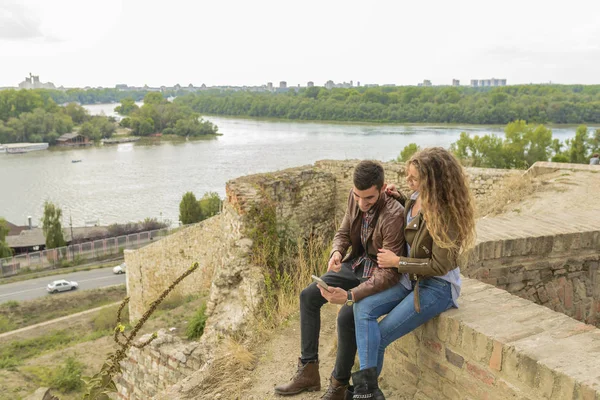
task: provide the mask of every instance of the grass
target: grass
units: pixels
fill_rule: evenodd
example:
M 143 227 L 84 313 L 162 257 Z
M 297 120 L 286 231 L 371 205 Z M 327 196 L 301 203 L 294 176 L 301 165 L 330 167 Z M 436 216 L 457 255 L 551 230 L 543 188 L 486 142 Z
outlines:
M 126 296 L 126 289 L 124 285 L 83 291 L 79 292 L 63 294 L 59 296 L 48 296 L 33 300 L 21 302 L 11 301 L 0 304 L 0 333 L 6 332 L 72 314 L 98 307 L 119 301 Z
M 205 326 L 207 318 L 206 313 L 206 305 L 203 305 L 194 315 L 191 319 L 187 327 L 186 332 L 187 339 L 194 340 L 202 336 Z

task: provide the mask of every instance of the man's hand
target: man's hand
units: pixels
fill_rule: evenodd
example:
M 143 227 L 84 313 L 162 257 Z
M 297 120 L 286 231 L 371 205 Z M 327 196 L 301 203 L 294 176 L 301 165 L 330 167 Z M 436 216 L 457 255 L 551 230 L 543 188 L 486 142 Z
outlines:
M 341 264 L 342 256 L 340 252 L 339 251 L 335 251 L 331 257 L 328 264 L 328 272 L 330 271 L 339 272 L 341 269 Z
M 329 303 L 336 304 L 345 304 L 348 298 L 348 294 L 346 290 L 338 287 L 329 287 L 329 291 L 326 290 L 319 286 L 318 286 L 320 291 L 322 295 Z
M 379 249 L 377 257 L 378 266 L 382 268 L 398 268 L 400 259 L 399 257 L 395 255 L 392 251 L 384 249 Z

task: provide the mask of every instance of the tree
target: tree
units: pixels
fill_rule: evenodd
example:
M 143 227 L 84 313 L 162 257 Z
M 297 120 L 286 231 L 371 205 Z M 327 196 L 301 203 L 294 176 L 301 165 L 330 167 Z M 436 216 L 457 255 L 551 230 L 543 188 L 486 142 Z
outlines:
M 86 121 L 90 118 L 90 116 L 87 110 L 81 106 L 75 103 L 69 103 L 64 107 L 64 111 L 67 115 L 71 117 L 72 121 L 77 124 L 81 124 Z
M 121 105 L 116 107 L 115 107 L 114 111 L 122 115 L 129 115 L 133 112 L 139 109 L 138 105 L 134 103 L 136 101 L 132 98 L 126 98 L 121 100 Z
M 12 256 L 12 250 L 7 244 L 5 241 L 6 236 L 9 232 L 10 230 L 6 221 L 4 218 L 0 218 L 0 258 L 3 258 Z
M 155 105 L 167 102 L 167 101 L 163 96 L 161 93 L 155 92 L 149 92 L 151 93 L 146 94 L 144 98 L 144 104 L 147 105 Z
M 404 147 L 397 159 L 397 161 L 401 162 L 405 162 L 409 160 L 416 152 L 420 150 L 420 148 L 414 143 L 410 143 L 410 144 Z
M 589 150 L 591 154 L 597 153 L 600 152 L 600 129 L 596 129 L 593 135 L 590 139 L 588 143 L 589 145 Z
M 179 219 L 184 225 L 198 222 L 202 220 L 202 211 L 200 205 L 195 196 L 192 192 L 188 192 L 184 194 L 179 206 L 180 212 Z
M 575 137 L 567 141 L 567 144 L 569 147 L 567 151 L 570 163 L 582 163 L 586 164 L 588 162 L 587 155 L 587 149 L 588 137 L 587 126 L 581 124 L 576 131 Z
M 44 204 L 44 211 L 42 223 L 43 227 L 43 231 L 46 241 L 46 248 L 49 249 L 61 247 L 65 246 L 66 244 L 63 233 L 61 222 L 62 214 L 62 210 L 51 202 L 47 201 Z
M 199 203 L 200 208 L 202 216 L 202 220 L 209 218 L 219 213 L 221 206 L 221 200 L 218 194 L 214 192 L 206 192 L 203 196 Z

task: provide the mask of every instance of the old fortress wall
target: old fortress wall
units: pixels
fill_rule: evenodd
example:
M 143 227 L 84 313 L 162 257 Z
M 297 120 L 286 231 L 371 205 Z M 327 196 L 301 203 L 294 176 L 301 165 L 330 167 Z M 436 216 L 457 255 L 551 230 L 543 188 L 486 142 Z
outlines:
M 416 399 L 571 399 L 600 400 L 600 329 L 600 212 L 579 214 L 484 218 L 477 221 L 478 241 L 471 260 L 462 270 L 464 280 L 459 309 L 451 309 L 393 344 L 387 352 L 381 387 L 412 386 Z M 245 234 L 245 215 L 256 205 L 266 200 L 274 207 L 278 221 L 284 221 L 295 236 L 332 235 L 344 209 L 356 161 L 325 161 L 313 165 L 235 179 L 227 183 L 227 198 L 223 213 L 144 248 L 126 253 L 128 268 L 127 284 L 130 297 L 130 316 L 139 319 L 144 310 L 172 281 L 196 260 L 202 267 L 177 289 L 183 295 L 210 289 L 207 328 L 199 342 L 185 342 L 163 331 L 152 345 L 142 350 L 132 349 L 129 359 L 123 363 L 124 372 L 118 384 L 120 397 L 130 399 L 173 398 L 178 382 L 191 375 L 205 373 L 214 357 L 211 352 L 224 337 L 236 335 L 251 326 L 253 310 L 261 300 L 264 289 L 261 266 L 252 265 L 250 257 L 251 241 Z M 503 186 L 503 179 L 518 172 L 472 168 L 467 170 L 475 197 L 485 196 Z M 387 182 L 404 183 L 404 165 L 392 162 L 384 164 Z M 535 176 L 562 168 L 579 168 L 574 165 L 538 163 L 527 172 Z

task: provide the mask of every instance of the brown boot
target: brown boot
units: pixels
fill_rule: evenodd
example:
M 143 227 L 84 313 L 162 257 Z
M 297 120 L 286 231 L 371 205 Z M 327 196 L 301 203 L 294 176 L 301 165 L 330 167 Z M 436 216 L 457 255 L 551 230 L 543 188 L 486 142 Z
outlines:
M 347 397 L 346 393 L 349 386 L 350 385 L 346 384 L 345 385 L 338 381 L 332 376 L 330 378 L 330 383 L 328 388 L 325 394 L 320 398 L 323 400 L 345 400 Z
M 300 393 L 306 390 L 309 391 L 320 391 L 320 385 L 319 364 L 318 360 L 313 361 L 303 364 L 300 358 L 298 360 L 298 365 L 296 373 L 292 379 L 287 384 L 279 385 L 274 388 L 275 393 L 281 395 L 292 395 Z

